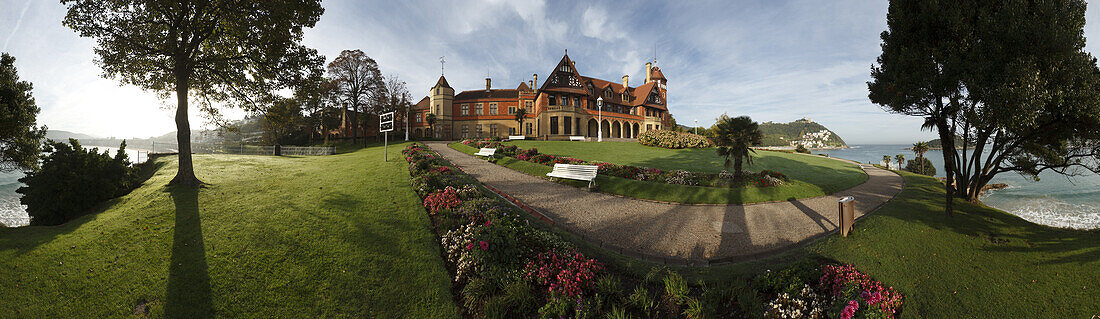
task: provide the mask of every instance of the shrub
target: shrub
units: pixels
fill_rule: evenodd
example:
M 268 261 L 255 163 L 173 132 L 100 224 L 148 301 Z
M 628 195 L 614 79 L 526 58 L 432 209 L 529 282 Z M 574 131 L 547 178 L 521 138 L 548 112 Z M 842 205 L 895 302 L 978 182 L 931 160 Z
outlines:
M 424 199 L 424 206 L 428 209 L 430 213 L 434 214 L 442 210 L 454 208 L 462 203 L 458 197 L 457 190 L 453 187 L 449 186 L 443 190 L 431 194 Z
M 844 307 L 841 311 L 841 315 L 850 318 L 852 314 L 859 309 L 861 301 L 867 307 L 869 312 L 882 312 L 888 318 L 892 318 L 899 311 L 902 304 L 902 296 L 891 287 L 884 287 L 882 283 L 872 279 L 867 275 L 860 272 L 850 265 L 824 265 L 822 269 L 821 284 L 834 299 L 834 306 L 839 303 L 844 303 Z
M 908 160 L 905 169 L 907 171 L 919 174 L 930 176 L 935 176 L 937 172 L 931 161 L 927 158 L 921 158 L 919 159 L 914 159 Z M 924 162 L 924 168 L 922 172 L 920 163 L 922 159 Z
M 638 142 L 643 145 L 673 149 L 692 148 L 704 148 L 711 147 L 714 145 L 705 137 L 700 135 L 662 130 L 651 130 L 638 135 Z
M 41 167 L 18 180 L 26 185 L 16 191 L 23 195 L 21 203 L 27 206 L 26 210 L 31 219 L 31 225 L 58 225 L 85 214 L 88 209 L 105 200 L 125 195 L 141 184 L 136 168 L 132 167 L 125 150 L 126 145 L 123 141 L 113 158 L 106 152 L 98 154 L 98 149 L 84 149 L 76 139 L 70 139 L 68 144 L 47 140 L 44 146 L 44 151 L 50 153 L 45 156 Z
M 524 272 L 528 280 L 532 280 L 537 284 L 546 288 L 546 292 L 551 298 L 558 296 L 573 298 L 584 295 L 585 290 L 593 287 L 597 273 L 604 268 L 598 260 L 586 258 L 582 253 L 575 252 L 560 254 L 553 252 L 539 253 L 537 257 L 526 265 Z
M 810 154 L 810 152 L 804 145 L 800 144 L 795 148 L 795 152 L 799 153 Z
M 698 185 L 699 183 L 695 176 L 691 172 L 682 170 L 673 171 L 667 178 L 666 182 L 670 184 L 689 185 Z

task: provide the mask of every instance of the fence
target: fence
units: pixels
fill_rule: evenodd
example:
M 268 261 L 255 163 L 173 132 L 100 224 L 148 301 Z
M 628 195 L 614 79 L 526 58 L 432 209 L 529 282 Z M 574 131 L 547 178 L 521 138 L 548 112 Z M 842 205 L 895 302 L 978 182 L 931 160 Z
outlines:
M 312 156 L 335 155 L 335 146 L 313 147 L 287 146 L 275 146 L 253 145 L 237 144 L 233 145 L 215 144 L 191 144 L 193 154 L 229 154 L 252 155 L 279 155 L 302 156 Z M 153 145 L 152 153 L 171 153 L 178 152 L 177 144 L 157 143 Z

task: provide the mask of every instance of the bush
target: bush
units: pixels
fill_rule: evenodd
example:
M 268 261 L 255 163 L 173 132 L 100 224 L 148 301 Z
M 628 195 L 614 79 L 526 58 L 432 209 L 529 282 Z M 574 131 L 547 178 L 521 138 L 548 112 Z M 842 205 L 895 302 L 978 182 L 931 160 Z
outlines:
M 706 137 L 699 135 L 688 133 L 683 133 L 664 130 L 651 130 L 638 135 L 638 142 L 643 145 L 673 149 L 692 148 L 703 148 L 712 147 L 713 145 Z
M 804 145 L 800 144 L 794 150 L 798 153 L 810 154 L 810 152 Z
M 905 170 L 915 173 L 930 176 L 936 176 L 936 170 L 931 161 L 927 158 L 916 159 L 908 160 L 906 165 Z M 920 160 L 924 160 L 924 169 L 922 172 L 921 167 Z
M 105 200 L 125 195 L 141 183 L 136 168 L 132 167 L 125 150 L 126 144 L 122 143 L 118 152 L 112 157 L 106 152 L 98 154 L 98 149 L 85 149 L 74 139 L 70 139 L 68 144 L 47 140 L 43 148 L 47 154 L 40 168 L 19 180 L 26 185 L 16 191 L 23 195 L 21 203 L 27 206 L 27 212 L 31 218 L 31 225 L 58 225 L 85 214 L 88 209 Z

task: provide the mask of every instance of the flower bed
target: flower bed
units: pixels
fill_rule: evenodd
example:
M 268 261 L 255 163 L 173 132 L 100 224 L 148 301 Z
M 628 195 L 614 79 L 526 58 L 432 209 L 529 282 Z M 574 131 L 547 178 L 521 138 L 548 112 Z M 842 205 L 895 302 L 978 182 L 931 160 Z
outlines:
M 538 149 L 520 149 L 513 145 L 506 146 L 497 141 L 487 139 L 475 140 L 468 139 L 460 142 L 473 147 L 498 147 L 497 154 L 514 157 L 521 160 L 548 166 L 556 164 L 580 164 L 595 165 L 599 167 L 598 174 L 636 180 L 654 182 L 683 185 L 717 187 L 732 187 L 736 186 L 765 187 L 779 186 L 789 181 L 788 177 L 781 173 L 767 170 L 755 173 L 751 172 L 743 172 L 742 181 L 736 181 L 732 174 L 724 171 L 716 174 L 678 170 L 674 171 L 663 171 L 659 169 L 600 162 L 587 162 L 579 159 L 539 153 Z
M 709 139 L 701 135 L 663 130 L 651 130 L 639 135 L 637 139 L 639 144 L 672 149 L 695 148 L 705 148 L 714 146 Z
M 402 151 L 408 163 L 413 186 L 418 193 L 439 237 L 445 261 L 461 305 L 468 317 L 521 318 L 602 317 L 671 318 L 727 317 L 757 317 L 761 314 L 751 301 L 761 297 L 769 298 L 764 316 L 774 318 L 819 318 L 832 317 L 891 318 L 897 315 L 903 298 L 891 287 L 886 287 L 850 266 L 820 265 L 812 261 L 803 266 L 762 274 L 746 286 L 704 285 L 690 286 L 677 272 L 656 268 L 644 277 L 625 280 L 598 260 L 585 256 L 571 243 L 552 233 L 532 227 L 524 217 L 526 213 L 496 196 L 477 187 L 478 182 L 419 144 L 412 144 Z M 688 172 L 664 172 L 654 169 L 603 165 L 601 169 L 616 174 L 684 178 L 696 178 Z M 517 151 L 517 156 L 538 156 L 537 150 Z M 762 176 L 771 177 L 775 172 L 762 172 Z M 551 157 L 551 162 L 568 158 Z

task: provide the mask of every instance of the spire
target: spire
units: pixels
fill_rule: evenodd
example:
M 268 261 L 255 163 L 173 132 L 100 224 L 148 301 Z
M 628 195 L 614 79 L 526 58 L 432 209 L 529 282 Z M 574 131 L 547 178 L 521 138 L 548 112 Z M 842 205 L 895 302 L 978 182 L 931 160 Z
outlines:
M 445 60 L 445 56 L 441 56 L 439 60 L 441 64 L 441 77 L 444 73 L 444 65 L 446 61 Z

